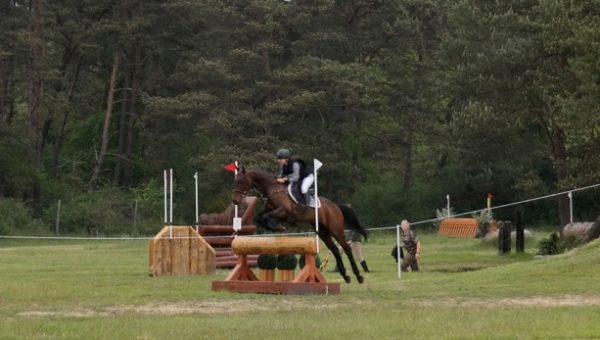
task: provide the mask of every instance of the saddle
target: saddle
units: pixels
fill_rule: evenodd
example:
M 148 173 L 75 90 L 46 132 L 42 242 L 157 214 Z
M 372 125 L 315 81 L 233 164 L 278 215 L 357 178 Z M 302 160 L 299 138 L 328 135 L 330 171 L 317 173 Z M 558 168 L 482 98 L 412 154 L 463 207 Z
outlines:
M 315 208 L 316 208 L 318 203 L 318 207 L 322 207 L 321 206 L 320 200 L 317 200 L 314 194 L 314 192 L 312 188 L 308 191 L 306 206 L 308 207 Z M 303 194 L 302 193 L 295 189 L 293 183 L 290 183 L 287 187 L 287 191 L 288 195 L 295 203 L 300 204 L 299 201 L 299 196 Z

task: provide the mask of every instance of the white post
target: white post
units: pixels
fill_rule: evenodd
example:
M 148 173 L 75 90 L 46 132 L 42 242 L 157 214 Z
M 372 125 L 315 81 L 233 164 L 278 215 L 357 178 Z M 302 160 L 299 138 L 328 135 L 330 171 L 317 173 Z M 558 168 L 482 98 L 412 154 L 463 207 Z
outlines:
M 173 236 L 172 228 L 173 218 L 173 170 L 171 167 L 170 172 L 170 180 L 169 178 L 170 186 L 170 194 L 169 192 L 170 206 L 169 224 L 170 232 L 170 238 L 174 237 Z
M 163 171 L 164 177 L 164 225 L 166 226 L 168 222 L 168 217 L 167 194 L 168 179 L 167 176 L 167 170 L 165 170 Z
M 570 223 L 572 226 L 573 222 L 573 204 L 572 195 L 572 191 L 569 191 L 568 194 L 570 205 Z
M 55 229 L 56 235 L 60 234 L 59 233 L 60 215 L 61 205 L 61 201 L 59 198 L 57 208 L 56 224 Z
M 320 252 L 319 247 L 320 246 L 318 233 L 319 235 L 319 208 L 320 202 L 318 196 L 318 190 L 317 173 L 318 169 L 322 167 L 323 163 L 318 160 L 319 159 L 314 159 L 313 162 L 314 174 L 315 202 L 315 229 L 316 233 L 315 238 L 317 254 Z
M 138 204 L 138 200 L 136 199 L 134 204 L 134 208 L 133 225 L 133 231 L 135 234 L 136 228 L 137 218 Z
M 242 228 L 242 222 L 240 217 L 238 217 L 238 207 L 237 203 L 234 207 L 234 211 L 233 228 L 236 233 L 235 237 L 237 237 L 237 231 L 240 231 Z M 234 173 L 236 177 L 238 173 L 238 161 L 235 161 L 235 169 Z M 235 181 L 235 176 L 234 179 Z
M 194 176 L 195 182 L 195 217 L 194 222 L 195 220 L 195 226 L 196 232 L 199 232 L 199 222 L 198 195 L 198 172 L 195 172 Z
M 446 195 L 447 203 L 447 217 L 449 218 L 451 217 L 450 210 L 450 195 L 448 194 Z
M 401 277 L 401 264 L 402 260 L 400 256 L 401 252 L 400 247 L 400 227 L 399 223 L 396 227 L 397 235 L 397 244 L 396 242 L 397 248 L 397 260 L 398 258 L 397 267 L 398 279 L 402 278 Z

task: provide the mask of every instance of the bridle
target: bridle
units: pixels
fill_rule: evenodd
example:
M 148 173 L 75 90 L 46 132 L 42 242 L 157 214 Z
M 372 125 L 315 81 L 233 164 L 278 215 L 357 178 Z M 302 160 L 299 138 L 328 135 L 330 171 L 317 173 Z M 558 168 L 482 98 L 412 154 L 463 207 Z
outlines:
M 233 189 L 233 192 L 240 194 L 242 196 L 246 196 L 249 190 L 242 191 L 242 190 L 237 189 Z

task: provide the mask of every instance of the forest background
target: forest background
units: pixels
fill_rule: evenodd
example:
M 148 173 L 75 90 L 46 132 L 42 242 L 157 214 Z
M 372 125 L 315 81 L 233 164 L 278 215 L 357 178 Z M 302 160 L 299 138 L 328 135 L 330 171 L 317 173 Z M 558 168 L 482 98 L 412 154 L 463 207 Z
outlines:
M 61 233 L 86 234 L 152 234 L 161 228 L 163 216 L 163 169 L 175 169 L 175 223 L 190 224 L 194 221 L 194 173 L 198 171 L 201 212 L 222 211 L 229 202 L 233 177 L 222 167 L 237 159 L 248 168 L 277 172 L 274 154 L 282 146 L 309 161 L 316 157 L 326 165 L 319 172 L 319 193 L 341 203 L 351 203 L 367 226 L 395 225 L 402 217 L 414 220 L 435 217 L 435 210 L 446 206 L 446 194 L 451 195 L 453 209 L 458 212 L 484 208 L 488 192 L 493 194 L 496 205 L 600 183 L 600 1 L 357 0 L 205 0 L 201 1 L 83 0 L 1 0 L 0 9 L 0 235 L 43 234 L 53 232 L 60 200 Z M 526 205 L 527 223 L 567 224 L 570 204 L 566 194 Z M 598 189 L 575 193 L 575 220 L 594 220 L 600 209 Z

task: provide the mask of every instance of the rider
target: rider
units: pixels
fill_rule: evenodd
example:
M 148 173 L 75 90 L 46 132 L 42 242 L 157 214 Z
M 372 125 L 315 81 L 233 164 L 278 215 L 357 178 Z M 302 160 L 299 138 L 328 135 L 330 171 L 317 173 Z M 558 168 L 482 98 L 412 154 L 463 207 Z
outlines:
M 314 176 L 311 169 L 307 167 L 303 160 L 296 157 L 292 157 L 290 151 L 287 149 L 281 149 L 276 154 L 278 162 L 281 168 L 279 177 L 277 179 L 277 183 L 292 183 L 292 190 L 294 194 L 300 193 L 300 195 L 294 195 L 300 199 L 298 199 L 299 203 L 306 205 L 309 201 L 308 189 L 314 184 Z

